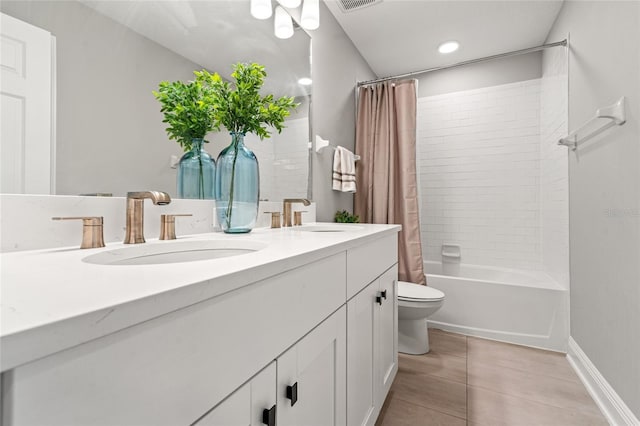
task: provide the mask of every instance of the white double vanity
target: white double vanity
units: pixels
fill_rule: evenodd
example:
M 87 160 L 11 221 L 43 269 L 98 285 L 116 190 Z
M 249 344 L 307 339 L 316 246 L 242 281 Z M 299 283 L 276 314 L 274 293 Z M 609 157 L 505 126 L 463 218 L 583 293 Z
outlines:
M 134 247 L 148 247 L 149 253 L 171 252 L 170 245 L 180 243 L 184 247 L 225 247 L 225 241 L 244 254 L 208 260 L 147 263 L 132 260 L 128 265 L 109 260 L 130 248 L 116 242 L 99 249 L 84 250 L 65 248 L 2 254 L 2 425 L 280 425 L 373 425 L 397 371 L 397 225 L 362 225 L 343 228 L 334 224 L 307 228 L 257 229 L 247 235 L 197 234 L 170 241 L 151 241 Z

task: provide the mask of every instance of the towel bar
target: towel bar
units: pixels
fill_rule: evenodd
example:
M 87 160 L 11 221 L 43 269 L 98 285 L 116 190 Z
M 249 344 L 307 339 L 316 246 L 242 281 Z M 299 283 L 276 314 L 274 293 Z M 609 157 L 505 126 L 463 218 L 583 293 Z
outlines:
M 336 150 L 336 147 L 330 144 L 331 143 L 327 140 L 322 139 L 319 135 L 316 135 L 316 153 L 320 153 L 326 149 L 327 148 L 329 148 L 334 151 Z M 358 161 L 362 158 L 358 155 L 354 155 L 354 161 Z
M 616 125 L 622 125 L 626 122 L 625 113 L 625 97 L 623 96 L 614 104 L 604 107 L 598 109 L 595 116 L 590 120 L 577 129 L 558 141 L 558 145 L 563 145 L 568 147 L 573 151 L 575 151 L 579 142 L 585 141 L 601 133 L 607 129 Z M 579 136 L 580 133 L 598 119 L 607 119 L 612 120 L 582 136 Z

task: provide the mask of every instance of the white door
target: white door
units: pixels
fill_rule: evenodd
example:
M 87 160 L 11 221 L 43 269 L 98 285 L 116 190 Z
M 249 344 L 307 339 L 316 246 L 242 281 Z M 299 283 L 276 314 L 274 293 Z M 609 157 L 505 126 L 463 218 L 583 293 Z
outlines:
M 52 193 L 52 49 L 52 38 L 49 32 L 1 13 L 0 86 L 1 100 L 0 113 L 1 117 L 0 146 L 0 193 L 19 193 L 48 194 Z
M 278 376 L 277 399 L 277 426 L 346 426 L 346 308 L 342 307 L 277 359 Z

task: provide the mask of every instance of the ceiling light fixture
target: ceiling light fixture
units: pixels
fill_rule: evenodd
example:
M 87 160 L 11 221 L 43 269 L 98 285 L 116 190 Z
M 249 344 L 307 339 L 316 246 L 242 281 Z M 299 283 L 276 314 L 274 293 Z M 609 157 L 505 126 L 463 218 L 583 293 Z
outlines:
M 302 9 L 300 25 L 307 30 L 316 30 L 319 26 L 319 0 L 304 0 L 304 3 Z
M 251 0 L 250 10 L 251 14 L 254 18 L 263 20 L 268 18 L 272 16 L 271 0 Z
M 290 8 L 296 8 L 301 5 L 302 0 L 277 0 L 283 7 Z
M 301 85 L 307 86 L 312 84 L 312 79 L 307 77 L 303 77 L 298 80 L 298 83 Z
M 319 28 L 320 19 L 319 0 L 288 0 L 277 0 L 278 4 L 275 8 L 274 29 L 275 36 L 281 39 L 290 38 L 294 33 L 294 29 L 292 17 L 288 10 L 298 8 L 302 2 L 302 9 L 300 13 L 300 27 L 306 30 L 314 30 Z M 250 5 L 250 10 L 251 14 L 254 18 L 264 20 L 270 18 L 274 12 L 272 8 L 272 0 L 251 0 Z
M 459 43 L 456 41 L 448 41 L 443 43 L 438 47 L 438 51 L 443 54 L 451 53 L 459 49 Z
M 294 32 L 292 20 L 291 16 L 280 6 L 276 6 L 275 10 L 274 27 L 274 32 L 276 36 L 281 39 L 286 39 L 292 36 Z

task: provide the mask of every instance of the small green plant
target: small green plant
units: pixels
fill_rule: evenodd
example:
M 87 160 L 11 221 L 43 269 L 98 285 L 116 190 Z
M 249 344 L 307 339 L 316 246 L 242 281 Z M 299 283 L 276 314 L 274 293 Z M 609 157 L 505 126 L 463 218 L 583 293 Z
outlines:
M 192 150 L 192 139 L 204 139 L 205 135 L 215 128 L 215 119 L 213 114 L 215 105 L 214 100 L 214 90 L 206 84 L 209 74 L 205 71 L 195 72 L 196 79 L 187 83 L 180 81 L 170 82 L 166 81 L 160 82 L 158 91 L 153 91 L 154 96 L 161 104 L 161 112 L 165 114 L 163 122 L 169 124 L 166 129 L 169 139 L 177 141 L 185 152 Z
M 359 223 L 359 216 L 355 215 L 352 214 L 345 210 L 341 210 L 343 211 L 336 211 L 334 218 L 335 222 L 340 223 Z
M 260 96 L 260 90 L 267 75 L 264 66 L 254 63 L 249 64 L 238 63 L 233 66 L 231 77 L 235 80 L 232 88 L 232 83 L 226 81 L 217 73 L 212 75 L 204 71 L 195 73 L 197 77 L 211 93 L 212 107 L 212 117 L 214 121 L 214 128 L 219 131 L 222 126 L 230 132 L 244 134 L 253 133 L 262 139 L 271 137 L 267 126 L 271 126 L 280 133 L 284 126 L 285 118 L 289 116 L 291 109 L 296 108 L 299 104 L 294 102 L 294 98 L 285 96 L 275 99 L 273 95 Z

